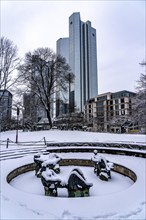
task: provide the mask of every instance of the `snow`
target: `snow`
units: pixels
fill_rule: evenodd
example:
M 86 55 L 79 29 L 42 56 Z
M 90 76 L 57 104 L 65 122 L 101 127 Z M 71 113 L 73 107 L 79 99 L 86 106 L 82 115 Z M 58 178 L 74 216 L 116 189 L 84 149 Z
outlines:
M 100 155 L 100 154 L 95 155 L 95 153 L 91 158 L 92 161 L 98 164 L 101 160 L 103 160 L 106 168 L 106 170 L 110 170 L 113 166 L 113 163 L 107 161 L 105 157 Z
M 133 184 L 132 180 L 120 174 L 113 172 L 112 173 L 112 179 L 107 182 L 101 181 L 93 172 L 93 168 L 87 167 L 81 167 L 82 170 L 85 175 L 87 182 L 92 181 L 90 182 L 94 185 L 90 189 L 90 196 L 99 196 L 114 193 L 125 190 Z M 19 176 L 13 180 L 12 180 L 10 184 L 15 188 L 22 191 L 33 194 L 40 195 L 44 195 L 44 191 L 42 183 L 40 178 L 36 178 L 34 174 L 34 170 L 26 173 Z M 61 172 L 59 176 L 64 179 L 68 179 L 71 170 L 77 167 L 72 166 L 70 167 L 63 166 L 65 167 L 61 167 Z M 59 188 L 58 190 L 59 194 L 58 196 L 61 197 L 67 197 L 67 191 Z M 66 181 L 62 181 L 62 185 L 66 185 Z M 28 188 L 28 184 L 29 182 L 29 186 Z
M 40 178 L 35 177 L 34 171 L 28 172 L 15 178 L 9 185 L 6 180 L 8 174 L 16 168 L 22 165 L 28 164 L 33 162 L 33 157 L 37 149 L 39 153 L 42 145 L 35 145 L 26 147 L 25 144 L 14 144 L 8 148 L 2 142 L 8 138 L 15 143 L 15 131 L 9 131 L 0 133 L 1 147 L 1 158 L 3 159 L 6 152 L 9 155 L 6 160 L 1 160 L 1 177 L 0 181 L 1 187 L 1 214 L 0 219 L 4 220 L 9 219 L 38 219 L 61 220 L 95 220 L 108 219 L 112 220 L 116 219 L 135 220 L 146 220 L 146 159 L 142 158 L 119 155 L 102 154 L 105 158 L 111 162 L 123 165 L 134 171 L 137 176 L 137 180 L 135 183 L 128 178 L 112 171 L 111 173 L 112 179 L 106 182 L 101 180 L 94 174 L 93 167 L 79 167 L 82 171 L 87 181 L 93 183 L 93 185 L 90 189 L 90 196 L 83 198 L 67 198 L 67 191 L 64 189 L 60 189 L 58 198 L 44 196 L 44 190 Z M 19 131 L 19 136 L 18 140 L 22 142 L 27 141 L 33 141 L 37 142 L 45 137 L 47 141 L 52 142 L 103 142 L 141 143 L 145 145 L 146 137 L 145 135 L 112 134 L 74 131 L 63 131 L 56 130 L 52 131 L 26 132 Z M 91 159 L 93 153 L 63 153 L 58 154 L 62 159 L 71 158 Z M 71 167 L 61 167 L 61 171 L 60 175 L 61 179 L 66 179 L 74 167 L 70 166 Z M 18 158 L 12 159 L 13 154 L 17 154 Z M 36 149 L 35 152 L 32 150 Z
M 85 178 L 82 171 L 80 171 L 82 170 L 76 167 L 71 171 L 70 176 L 73 174 L 75 174 L 81 181 L 82 179 L 82 183 L 83 181 L 86 185 L 87 186 L 91 187 L 93 184 L 92 183 L 88 183 Z M 78 184 L 78 186 L 79 186 L 79 185 Z M 81 186 L 80 185 L 80 187 L 81 187 Z
M 53 166 L 57 165 L 57 162 L 58 164 L 61 159 L 62 158 L 57 156 L 59 155 L 52 153 L 51 153 L 47 156 L 49 157 L 45 160 L 44 161 L 42 165 L 42 166 L 45 165 L 45 166 L 50 165 L 55 165 Z
M 19 131 L 18 137 L 18 141 L 24 142 L 27 141 L 31 141 L 38 142 L 44 138 L 45 137 L 47 142 L 102 142 L 106 143 L 108 142 L 133 143 L 137 143 L 146 144 L 146 135 L 134 134 L 121 134 L 101 133 L 92 132 L 74 131 L 65 131 L 55 130 L 51 130 L 49 131 L 45 131 L 27 132 Z M 9 131 L 7 132 L 1 132 L 0 137 L 1 140 L 7 140 L 8 137 L 11 141 L 15 142 L 16 138 L 16 131 Z
M 57 181 L 61 182 L 61 177 L 60 179 L 59 175 L 56 174 L 53 170 L 49 169 L 47 169 L 47 170 L 42 172 L 42 175 L 46 181 Z

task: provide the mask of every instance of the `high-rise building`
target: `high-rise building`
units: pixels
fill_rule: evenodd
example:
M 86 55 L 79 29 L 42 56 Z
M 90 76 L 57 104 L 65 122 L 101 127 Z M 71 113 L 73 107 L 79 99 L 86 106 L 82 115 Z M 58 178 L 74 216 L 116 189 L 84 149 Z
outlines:
M 75 75 L 75 80 L 71 87 L 70 101 L 74 107 L 74 111 L 83 112 L 85 102 L 94 97 L 98 94 L 97 69 L 97 59 L 96 36 L 96 31 L 91 25 L 90 21 L 85 22 L 81 21 L 79 12 L 77 12 L 72 14 L 69 18 L 69 38 L 62 38 L 57 41 L 57 54 L 60 54 L 66 58 L 72 70 Z
M 56 92 L 56 114 L 55 114 L 56 116 L 68 113 L 69 111 L 69 92 L 67 93 L 60 93 L 59 88 L 58 88 Z M 57 40 L 57 54 L 62 56 L 66 58 L 66 62 L 69 63 L 69 38 L 61 38 Z
M 0 127 L 2 130 L 4 126 L 5 127 L 6 125 L 6 121 L 7 123 L 10 119 L 11 121 L 12 107 L 12 94 L 7 90 L 0 90 Z
M 69 38 L 61 38 L 57 40 L 57 54 L 59 54 L 64 57 L 66 58 L 67 63 L 69 63 Z

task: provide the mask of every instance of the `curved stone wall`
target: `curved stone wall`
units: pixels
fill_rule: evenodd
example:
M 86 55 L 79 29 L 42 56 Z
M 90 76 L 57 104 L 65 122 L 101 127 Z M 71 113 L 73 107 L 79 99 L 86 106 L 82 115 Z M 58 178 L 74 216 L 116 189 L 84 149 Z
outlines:
M 17 168 L 9 173 L 7 177 L 7 181 L 9 184 L 11 180 L 20 175 L 26 172 L 33 171 L 35 168 L 35 163 L 31 163 L 31 164 L 24 165 L 20 167 Z M 71 165 L 78 166 L 88 166 L 93 167 L 94 165 L 94 164 L 91 160 L 83 159 L 64 159 L 60 162 L 60 166 L 67 166 Z M 137 179 L 137 177 L 136 175 L 133 171 L 126 167 L 121 165 L 117 164 L 114 163 L 114 168 L 112 170 L 128 177 L 134 181 L 134 183 Z
M 30 164 L 24 165 L 17 168 L 10 172 L 7 176 L 7 181 L 9 184 L 11 180 L 20 175 L 26 172 L 33 171 L 34 170 L 36 165 L 34 164 L 36 163 L 32 163 Z
M 90 153 L 94 151 L 96 149 L 97 149 L 99 153 L 103 153 L 112 154 L 121 155 L 134 156 L 139 157 L 146 158 L 146 152 L 141 151 L 140 153 L 140 151 L 136 151 L 132 150 L 132 151 L 128 149 L 117 149 L 119 148 L 115 149 L 111 148 L 110 150 L 110 148 L 94 147 L 93 146 L 89 147 L 71 147 L 73 146 L 65 147 L 58 147 L 52 146 L 54 147 L 47 147 L 47 151 L 50 152 L 54 152 L 58 153 L 65 152 L 90 152 Z
M 63 166 L 73 165 L 78 166 L 88 166 L 93 167 L 94 165 L 94 164 L 91 160 L 77 159 L 62 159 L 64 160 L 60 161 L 60 165 Z M 136 175 L 133 171 L 126 167 L 118 164 L 114 163 L 114 168 L 112 170 L 128 177 L 134 181 L 134 183 L 137 179 L 137 176 Z

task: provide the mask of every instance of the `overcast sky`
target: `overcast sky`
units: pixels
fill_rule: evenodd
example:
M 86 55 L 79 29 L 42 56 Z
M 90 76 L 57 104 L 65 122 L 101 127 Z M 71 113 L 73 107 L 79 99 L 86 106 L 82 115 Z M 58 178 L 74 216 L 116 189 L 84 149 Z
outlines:
M 48 47 L 56 51 L 56 42 L 60 37 L 69 37 L 68 20 L 69 16 L 74 12 L 80 12 L 81 20 L 84 21 L 90 20 L 97 33 L 97 51 L 98 73 L 98 80 L 99 94 L 111 91 L 112 92 L 123 90 L 135 91 L 136 82 L 139 78 L 141 72 L 145 70 L 138 64 L 146 58 L 145 51 L 146 48 L 145 41 L 146 34 L 145 29 L 146 5 L 145 1 L 125 0 L 104 1 L 100 0 L 92 1 L 91 0 L 85 1 L 74 0 L 74 1 L 67 0 L 61 1 L 44 1 L 40 0 L 36 1 L 24 0 L 17 1 L 9 0 L 1 0 L 1 36 L 5 36 L 14 42 L 17 46 L 19 50 L 19 54 L 22 58 L 26 52 L 31 51 L 40 47 Z

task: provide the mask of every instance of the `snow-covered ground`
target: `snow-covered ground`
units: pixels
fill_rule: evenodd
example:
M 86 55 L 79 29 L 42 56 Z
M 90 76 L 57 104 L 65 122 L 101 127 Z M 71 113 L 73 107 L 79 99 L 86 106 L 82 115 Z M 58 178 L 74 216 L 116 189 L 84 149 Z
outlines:
M 92 132 L 74 131 L 65 131 L 55 130 L 51 130 L 49 131 L 24 132 L 20 131 L 18 133 L 18 141 L 38 141 L 43 140 L 44 136 L 48 142 L 103 142 L 107 143 L 105 142 L 131 143 L 135 143 L 146 144 L 146 135 L 134 134 L 121 134 L 101 133 Z M 5 140 L 8 138 L 12 141 L 14 141 L 15 143 L 16 137 L 16 131 L 10 131 L 8 132 L 4 132 L 0 133 L 0 140 Z
M 9 184 L 7 183 L 6 178 L 11 171 L 19 166 L 33 162 L 33 151 L 27 153 L 25 157 L 23 153 L 27 150 L 25 145 L 15 144 L 11 145 L 7 148 L 3 141 L 4 141 L 8 138 L 15 143 L 15 131 L 10 132 L 4 132 L 0 134 L 1 146 L 1 159 L 4 159 L 5 153 L 8 153 L 7 159 L 1 161 L 1 214 L 0 219 L 31 219 L 68 220 L 99 220 L 108 219 L 112 220 L 116 219 L 118 220 L 122 219 L 129 220 L 146 220 L 146 159 L 127 156 L 105 154 L 104 156 L 109 160 L 116 163 L 121 164 L 129 168 L 135 172 L 137 176 L 137 181 L 134 183 L 128 178 L 113 172 L 112 173 L 112 179 L 108 182 L 102 182 L 94 175 L 92 168 L 86 168 L 80 167 L 82 170 L 88 182 L 94 182 L 90 192 L 90 197 L 80 198 L 55 197 L 48 197 L 43 195 L 43 187 L 34 175 L 34 172 L 30 172 L 18 177 Z M 146 135 L 113 134 L 72 131 L 65 131 L 53 130 L 55 131 L 23 132 L 19 131 L 19 135 L 18 139 L 20 142 L 31 141 L 38 141 L 45 137 L 47 141 L 54 142 L 122 142 L 146 144 Z M 92 153 L 61 153 L 62 158 L 84 158 L 91 159 Z M 62 171 L 61 172 L 62 178 L 66 178 L 71 168 L 62 167 Z M 11 159 L 14 152 L 19 158 L 22 154 L 23 158 Z M 28 148 L 34 148 L 39 150 L 39 145 L 33 145 Z

